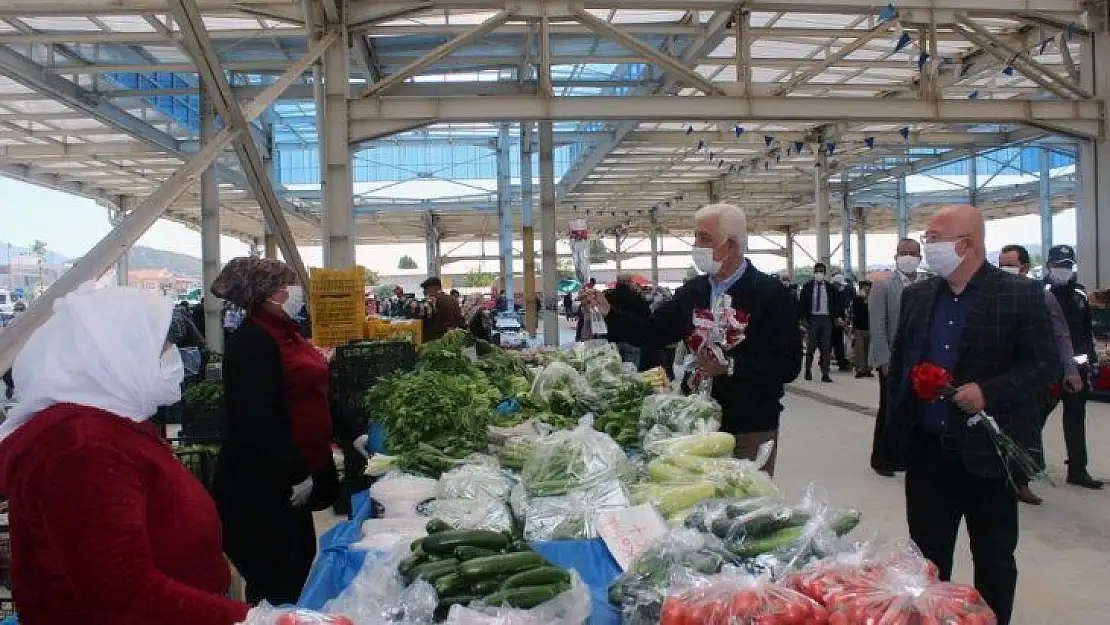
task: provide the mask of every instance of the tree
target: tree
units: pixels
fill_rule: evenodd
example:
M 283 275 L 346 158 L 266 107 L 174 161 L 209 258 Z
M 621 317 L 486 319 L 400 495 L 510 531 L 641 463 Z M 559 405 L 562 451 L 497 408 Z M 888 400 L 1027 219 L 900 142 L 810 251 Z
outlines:
M 380 274 L 377 272 L 367 268 L 364 268 L 364 282 L 366 286 L 375 286 L 379 285 L 380 281 Z
M 417 269 L 418 267 L 417 263 L 411 256 L 407 255 L 403 255 L 399 260 L 398 265 L 398 269 L 406 270 Z
M 486 272 L 479 268 L 472 268 L 462 277 L 462 286 L 467 287 L 490 287 L 497 279 L 497 275 L 491 272 Z
M 41 240 L 36 240 L 32 246 L 31 250 L 32 254 L 40 258 L 41 262 L 45 262 L 47 251 L 47 243 Z
M 388 284 L 390 285 L 380 285 L 375 287 L 374 290 L 375 298 L 380 301 L 384 301 L 390 298 L 393 294 L 396 285 Z

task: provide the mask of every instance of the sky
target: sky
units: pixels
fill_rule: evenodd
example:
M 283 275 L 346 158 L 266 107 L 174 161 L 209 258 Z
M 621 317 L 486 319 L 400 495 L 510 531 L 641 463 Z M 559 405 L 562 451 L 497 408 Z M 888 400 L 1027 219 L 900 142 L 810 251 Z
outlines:
M 71 258 L 83 255 L 111 230 L 106 210 L 91 200 L 0 176 L 0 241 L 29 248 L 37 239 L 46 242 L 49 249 Z M 200 233 L 175 223 L 160 219 L 139 241 L 139 245 L 200 257 Z M 1040 225 L 1038 216 L 1030 215 L 991 222 L 987 225 L 987 248 L 993 251 L 1007 244 L 1040 244 Z M 421 243 L 408 245 L 358 246 L 356 254 L 359 263 L 384 275 L 396 272 L 397 260 L 403 254 L 411 255 L 421 269 L 425 267 L 425 246 Z M 867 260 L 869 264 L 891 265 L 897 237 L 892 234 L 872 234 L 867 237 Z M 1054 243 L 1075 245 L 1076 241 L 1076 223 L 1074 211 L 1069 209 L 1054 217 Z M 774 247 L 758 237 L 750 237 L 748 254 L 763 271 L 782 271 L 786 262 L 780 256 L 760 255 L 754 250 Z M 798 236 L 795 254 L 798 267 L 813 264 L 806 254 L 815 254 L 814 236 Z M 224 261 L 248 253 L 246 244 L 224 236 L 221 243 L 221 256 Z M 461 246 L 455 253 L 474 255 L 483 251 L 496 255 L 497 245 L 495 240 Z M 314 246 L 301 248 L 302 257 L 309 266 L 322 266 L 322 249 Z M 687 257 L 663 257 L 660 264 L 664 266 L 690 266 Z M 625 262 L 625 269 L 644 269 L 649 266 L 646 256 Z M 453 273 L 480 267 L 475 263 L 455 263 L 448 268 Z M 682 243 L 672 240 L 663 242 L 662 249 L 681 249 Z M 496 271 L 496 262 L 487 261 L 479 268 Z M 834 250 L 838 248 L 840 237 L 834 234 L 831 245 Z M 647 251 L 646 241 L 632 249 Z M 833 262 L 838 262 L 841 257 L 839 251 L 833 253 Z M 445 252 L 455 246 L 445 242 L 442 247 Z

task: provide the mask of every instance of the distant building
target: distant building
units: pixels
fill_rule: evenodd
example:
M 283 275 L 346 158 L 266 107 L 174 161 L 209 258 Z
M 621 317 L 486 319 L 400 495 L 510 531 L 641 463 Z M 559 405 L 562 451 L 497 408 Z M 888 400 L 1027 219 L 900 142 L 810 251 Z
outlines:
M 66 267 L 61 265 L 45 263 L 39 256 L 23 254 L 11 257 L 10 262 L 6 264 L 0 265 L 0 288 L 10 289 L 22 288 L 29 293 L 37 291 L 40 285 L 44 288 L 54 282 L 64 271 Z
M 133 287 L 162 293 L 163 295 L 176 297 L 185 295 L 199 287 L 201 281 L 193 277 L 175 274 L 165 269 L 145 269 L 141 270 L 132 270 L 128 272 L 128 284 Z

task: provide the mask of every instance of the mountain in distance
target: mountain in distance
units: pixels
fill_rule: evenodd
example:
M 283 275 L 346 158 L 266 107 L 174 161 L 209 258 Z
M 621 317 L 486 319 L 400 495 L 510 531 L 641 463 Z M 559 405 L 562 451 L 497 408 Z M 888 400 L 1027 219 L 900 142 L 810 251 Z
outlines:
M 32 255 L 32 249 L 29 247 L 19 246 L 0 241 L 0 263 L 8 264 L 8 259 L 23 255 Z M 70 260 L 65 256 L 52 251 L 48 247 L 46 253 L 45 262 L 49 265 L 61 265 Z
M 141 246 L 137 246 L 131 249 L 129 260 L 129 270 L 160 269 L 165 269 L 172 273 L 183 276 L 198 278 L 202 277 L 202 260 L 189 255 Z

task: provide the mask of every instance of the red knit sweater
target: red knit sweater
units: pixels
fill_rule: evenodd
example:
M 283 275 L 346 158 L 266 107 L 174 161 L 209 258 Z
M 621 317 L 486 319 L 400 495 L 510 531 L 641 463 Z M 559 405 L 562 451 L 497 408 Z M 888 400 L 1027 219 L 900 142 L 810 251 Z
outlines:
M 245 619 L 249 606 L 222 597 L 229 585 L 229 569 L 222 555 L 220 523 L 213 503 L 201 484 L 177 461 L 149 423 L 138 424 L 91 407 L 63 404 L 44 410 L 0 444 L 0 491 L 10 499 L 13 596 L 24 625 L 195 625 L 232 625 Z

